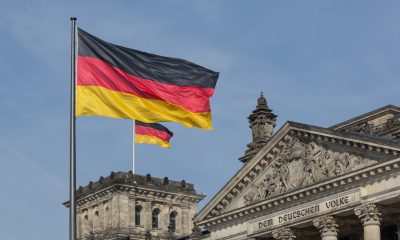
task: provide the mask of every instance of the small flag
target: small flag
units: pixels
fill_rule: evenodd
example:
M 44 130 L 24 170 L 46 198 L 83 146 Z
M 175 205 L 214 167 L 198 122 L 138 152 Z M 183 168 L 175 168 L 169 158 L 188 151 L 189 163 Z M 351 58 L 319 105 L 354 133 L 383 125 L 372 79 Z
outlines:
M 169 131 L 166 127 L 158 123 L 144 123 L 136 120 L 135 123 L 135 142 L 138 143 L 159 144 L 162 147 L 166 148 L 170 148 L 169 140 L 173 135 L 173 133 Z
M 119 46 L 106 42 L 78 28 L 78 53 L 77 76 L 77 100 L 76 111 L 78 116 L 100 116 L 118 118 L 134 119 L 149 123 L 162 122 L 178 122 L 188 127 L 196 127 L 204 129 L 212 129 L 212 119 L 209 99 L 213 95 L 219 73 L 210 70 L 185 60 L 161 56 L 143 52 Z

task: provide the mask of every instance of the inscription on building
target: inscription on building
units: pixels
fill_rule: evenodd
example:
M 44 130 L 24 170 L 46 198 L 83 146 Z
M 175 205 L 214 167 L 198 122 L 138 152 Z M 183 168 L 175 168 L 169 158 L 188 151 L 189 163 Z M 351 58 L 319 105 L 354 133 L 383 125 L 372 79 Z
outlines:
M 355 203 L 359 201 L 359 193 L 357 192 L 329 199 L 325 201 L 304 206 L 276 215 L 270 215 L 258 220 L 259 221 L 250 223 L 249 230 L 250 233 L 269 229 L 278 225 L 284 224 L 288 222 L 296 221 L 311 216 L 315 216 L 327 212 L 333 211 L 339 209 L 344 208 Z

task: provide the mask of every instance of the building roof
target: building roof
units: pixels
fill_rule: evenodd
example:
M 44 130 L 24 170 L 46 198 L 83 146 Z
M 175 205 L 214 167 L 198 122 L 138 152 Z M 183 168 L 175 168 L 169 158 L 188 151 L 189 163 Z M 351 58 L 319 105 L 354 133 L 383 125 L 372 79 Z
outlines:
M 347 120 L 329 127 L 330 129 L 339 130 L 343 129 L 347 126 L 363 121 L 369 120 L 371 118 L 379 116 L 385 114 L 389 113 L 393 113 L 400 114 L 400 107 L 393 105 L 387 105 L 385 106 L 366 113 Z
M 274 152 L 279 152 L 279 144 L 284 140 L 286 135 L 292 133 L 294 135 L 299 135 L 332 145 L 339 145 L 346 149 L 346 151 L 365 154 L 366 157 L 375 156 L 373 159 L 380 159 L 386 161 L 396 157 L 400 152 L 400 146 L 398 142 L 380 137 L 376 136 L 338 130 L 335 128 L 324 128 L 301 123 L 293 122 L 288 121 L 272 136 L 270 141 L 229 180 L 221 189 L 204 207 L 195 218 L 195 222 L 200 223 L 223 213 L 225 208 L 236 199 L 245 188 L 274 160 Z M 397 108 L 391 105 L 372 112 L 381 112 L 382 110 Z M 350 123 L 353 121 L 345 121 Z
M 150 190 L 167 192 L 171 193 L 193 195 L 203 198 L 205 196 L 197 194 L 194 188 L 194 185 L 183 180 L 179 182 L 178 181 L 170 180 L 167 177 L 161 178 L 152 177 L 150 174 L 144 175 L 133 174 L 130 170 L 129 172 L 111 172 L 109 176 L 105 177 L 100 177 L 98 181 L 93 182 L 89 182 L 87 186 L 79 186 L 76 192 L 76 200 L 84 198 L 87 196 L 100 191 L 109 187 L 117 185 L 128 185 L 139 188 L 144 188 Z M 69 201 L 64 203 L 64 205 L 69 206 Z

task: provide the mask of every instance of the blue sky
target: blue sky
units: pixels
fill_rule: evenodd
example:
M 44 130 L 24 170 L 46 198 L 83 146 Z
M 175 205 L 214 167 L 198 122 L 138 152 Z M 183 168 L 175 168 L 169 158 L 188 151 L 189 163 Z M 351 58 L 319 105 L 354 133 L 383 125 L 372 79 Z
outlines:
M 4 1 L 0 10 L 0 110 L 0 178 L 2 189 L 0 201 L 0 239 L 67 240 L 68 236 L 68 211 L 60 204 L 68 199 L 69 106 L 70 16 L 78 16 L 78 26 L 103 39 L 113 43 L 166 56 L 183 58 L 219 72 L 220 76 L 212 103 L 214 131 L 185 128 L 175 123 L 166 124 L 174 133 L 171 150 L 167 150 L 149 145 L 137 145 L 136 168 L 138 174 L 150 173 L 154 176 L 187 181 L 195 184 L 196 190 L 209 196 L 201 203 L 202 207 L 242 165 L 237 159 L 242 156 L 252 136 L 246 118 L 254 108 L 260 91 L 264 91 L 269 105 L 278 116 L 277 130 L 285 121 L 291 120 L 326 127 L 387 104 L 399 105 L 400 47 L 400 1 L 239 1 L 231 0 L 209 1 L 62 1 L 39 0 L 35 1 Z M 128 171 L 131 167 L 131 121 L 89 117 L 77 119 L 77 185 L 84 185 L 114 171 Z

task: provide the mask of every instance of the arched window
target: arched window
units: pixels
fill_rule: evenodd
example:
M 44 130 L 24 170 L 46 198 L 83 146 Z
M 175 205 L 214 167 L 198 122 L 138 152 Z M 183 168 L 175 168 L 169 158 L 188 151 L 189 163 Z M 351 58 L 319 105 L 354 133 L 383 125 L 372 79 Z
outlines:
M 170 214 L 169 223 L 169 225 L 173 231 L 176 231 L 176 221 L 177 213 L 176 211 L 172 211 Z
M 155 228 L 159 228 L 159 224 L 157 223 L 159 223 L 158 219 L 159 221 L 158 217 L 160 212 L 161 211 L 157 208 L 153 210 L 152 213 L 152 227 Z
M 135 209 L 135 225 L 141 225 L 141 213 L 142 207 L 140 206 L 136 206 Z

